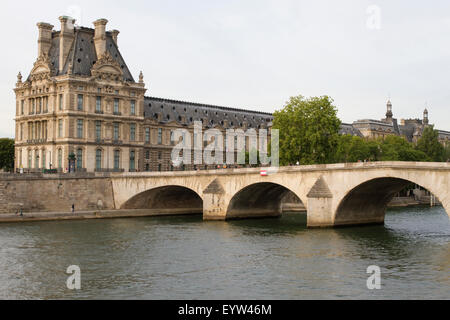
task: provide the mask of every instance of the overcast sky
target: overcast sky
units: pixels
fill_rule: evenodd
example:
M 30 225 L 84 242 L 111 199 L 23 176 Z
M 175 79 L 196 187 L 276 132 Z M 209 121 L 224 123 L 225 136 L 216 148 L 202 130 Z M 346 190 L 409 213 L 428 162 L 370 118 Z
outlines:
M 2 1 L 0 25 L 2 32 L 0 56 L 2 67 L 0 78 L 0 136 L 14 137 L 15 99 L 13 89 L 18 71 L 27 77 L 37 56 L 37 21 L 52 23 L 59 30 L 59 15 L 70 15 L 76 17 L 78 26 L 93 27 L 92 22 L 99 18 L 109 19 L 107 30 L 119 29 L 119 48 L 135 78 L 143 70 L 148 95 L 160 97 L 270 112 L 281 108 L 291 95 L 311 96 L 328 95 L 334 99 L 342 121 L 349 122 L 359 119 L 381 119 L 385 115 L 388 96 L 392 99 L 394 118 L 421 118 L 426 102 L 430 113 L 430 120 L 438 129 L 450 130 L 450 93 L 449 86 L 450 64 L 450 1 L 379 1 L 349 0 L 332 1 L 318 0 L 244 0 L 112 1 L 8 1 Z

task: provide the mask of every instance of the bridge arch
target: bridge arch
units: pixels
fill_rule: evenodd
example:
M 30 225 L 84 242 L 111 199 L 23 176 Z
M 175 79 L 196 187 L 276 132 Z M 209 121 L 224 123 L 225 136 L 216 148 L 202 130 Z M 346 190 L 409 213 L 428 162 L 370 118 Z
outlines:
M 388 205 L 395 195 L 406 187 L 411 184 L 417 184 L 429 191 L 439 198 L 450 219 L 450 209 L 448 205 L 447 190 L 440 190 L 433 182 L 434 180 L 426 177 L 420 178 L 405 177 L 398 175 L 394 176 L 390 175 L 366 179 L 353 186 L 349 190 L 338 202 L 334 217 L 334 226 L 362 224 L 384 223 L 385 213 Z
M 282 201 L 285 196 L 291 192 L 293 194 L 297 197 L 299 202 L 303 202 L 296 192 L 280 184 L 272 182 L 258 182 L 246 186 L 237 191 L 231 198 L 228 204 L 226 212 L 226 219 L 250 218 L 261 217 L 279 217 L 282 213 Z
M 201 214 L 203 211 L 203 199 L 197 192 L 185 186 L 175 185 L 167 185 L 153 188 L 146 190 L 135 195 L 125 202 L 121 207 L 121 209 L 142 209 L 151 210 L 159 214 Z

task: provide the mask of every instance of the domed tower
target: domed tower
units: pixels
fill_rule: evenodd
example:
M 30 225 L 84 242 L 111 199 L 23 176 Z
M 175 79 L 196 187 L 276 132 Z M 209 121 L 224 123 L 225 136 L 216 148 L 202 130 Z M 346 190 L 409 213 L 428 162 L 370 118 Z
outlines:
M 423 123 L 424 125 L 428 125 L 429 124 L 428 111 L 426 108 L 423 113 Z
M 392 104 L 390 100 L 388 100 L 387 105 L 386 120 L 387 122 L 391 122 L 393 121 Z

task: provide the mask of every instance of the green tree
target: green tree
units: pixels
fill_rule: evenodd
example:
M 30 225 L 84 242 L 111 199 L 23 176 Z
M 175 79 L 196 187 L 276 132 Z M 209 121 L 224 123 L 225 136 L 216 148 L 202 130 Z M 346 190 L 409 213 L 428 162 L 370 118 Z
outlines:
M 1 138 L 0 141 L 0 169 L 8 170 L 8 171 L 13 169 L 14 167 L 14 141 L 13 139 L 5 138 Z
M 345 135 L 340 136 L 336 152 L 335 162 L 356 162 L 359 160 L 372 159 L 370 154 L 371 150 L 368 142 L 362 138 L 357 136 Z
M 450 161 L 450 144 L 447 144 L 445 148 L 445 155 L 444 160 L 446 161 Z
M 280 162 L 281 165 L 295 164 L 298 160 L 301 164 L 319 164 L 332 162 L 335 157 L 335 153 L 339 139 L 339 131 L 341 122 L 337 117 L 337 108 L 332 104 L 333 100 L 328 96 L 305 98 L 301 96 L 291 97 L 282 110 L 274 112 L 273 129 L 279 129 L 280 142 L 279 140 Z
M 430 161 L 430 158 L 424 152 L 420 150 L 416 150 L 412 144 L 410 143 L 403 137 L 391 135 L 382 140 L 380 144 L 381 152 L 380 160 L 383 161 Z
M 439 135 L 437 130 L 434 130 L 433 126 L 427 126 L 423 131 L 421 138 L 417 141 L 417 150 L 421 151 L 427 155 L 432 161 L 438 162 L 445 161 L 445 150 L 443 145 L 439 142 L 438 137 Z

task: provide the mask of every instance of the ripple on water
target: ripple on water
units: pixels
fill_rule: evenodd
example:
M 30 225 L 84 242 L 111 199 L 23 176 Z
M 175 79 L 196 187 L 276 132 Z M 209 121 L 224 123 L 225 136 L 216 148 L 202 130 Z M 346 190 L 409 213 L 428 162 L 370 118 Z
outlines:
M 286 214 L 280 219 L 245 220 L 226 222 L 205 223 L 197 216 L 49 222 L 0 225 L 0 269 L 0 299 L 69 299 L 73 298 L 94 299 L 142 298 L 147 299 L 303 299 L 363 298 L 372 299 L 450 298 L 450 222 L 443 209 L 422 207 L 390 210 L 386 217 L 385 226 L 376 226 L 318 230 L 306 228 L 305 214 Z M 82 273 L 82 291 L 72 292 L 65 288 L 67 267 L 73 264 L 79 265 Z M 366 268 L 371 265 L 379 265 L 382 271 L 382 290 L 369 291 L 366 286 Z

